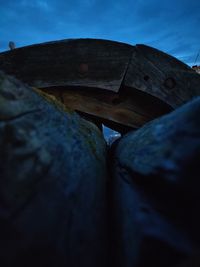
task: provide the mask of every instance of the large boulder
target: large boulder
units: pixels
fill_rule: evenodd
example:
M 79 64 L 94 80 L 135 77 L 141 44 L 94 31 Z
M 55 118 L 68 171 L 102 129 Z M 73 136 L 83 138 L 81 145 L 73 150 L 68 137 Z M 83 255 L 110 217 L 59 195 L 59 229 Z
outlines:
M 200 220 L 199 212 L 200 198 L 200 168 L 200 98 L 197 98 L 173 112 L 149 123 L 135 132 L 131 132 L 113 144 L 110 162 L 113 177 L 111 185 L 113 192 L 111 200 L 111 205 L 113 212 L 113 220 L 117 222 L 114 227 L 113 234 L 115 242 L 114 250 L 116 262 L 116 266 L 137 266 L 141 267 L 146 266 L 170 266 L 190 255 L 200 246 L 200 232 L 199 228 Z
M 73 111 L 68 110 L 51 98 L 46 99 L 35 90 L 23 84 L 17 80 L 7 76 L 0 72 L 0 196 L 0 266 L 7 266 L 92 266 L 105 266 L 107 249 L 106 214 L 106 185 L 107 181 L 106 168 L 106 144 L 100 131 L 95 125 L 83 119 Z

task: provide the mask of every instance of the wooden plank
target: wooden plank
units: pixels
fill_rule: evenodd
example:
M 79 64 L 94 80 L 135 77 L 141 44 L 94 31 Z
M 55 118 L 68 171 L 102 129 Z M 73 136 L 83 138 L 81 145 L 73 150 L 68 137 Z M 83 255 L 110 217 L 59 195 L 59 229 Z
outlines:
M 125 132 L 132 128 L 138 128 L 147 122 L 153 119 L 169 112 L 171 108 L 160 100 L 156 98 L 138 91 L 133 91 L 128 88 L 121 89 L 119 94 L 117 93 L 111 92 L 104 90 L 94 90 L 90 88 L 78 88 L 68 87 L 66 88 L 51 88 L 41 89 L 46 92 L 53 95 L 63 102 L 66 106 L 74 110 L 88 114 L 96 117 L 98 123 L 100 121 L 104 122 L 106 119 L 106 125 L 111 128 L 117 131 L 122 131 L 118 129 L 121 129 Z
M 95 117 L 99 120 L 105 121 L 113 128 L 117 130 L 118 126 L 133 128 L 137 128 L 149 121 L 170 111 L 171 107 L 176 108 L 200 93 L 200 76 L 188 66 L 174 58 L 164 53 L 153 48 L 142 45 L 132 46 L 125 44 L 111 41 L 94 39 L 76 39 L 72 40 L 65 40 L 40 44 L 16 49 L 6 52 L 0 54 L 0 68 L 32 86 L 42 89 L 49 93 L 54 95 L 66 105 L 78 111 Z
M 181 105 L 189 100 L 195 96 L 200 95 L 200 76 L 193 70 L 182 62 L 171 56 L 165 53 L 151 47 L 143 45 L 138 45 L 133 48 L 133 53 L 124 81 L 124 85 L 132 88 L 137 89 L 157 97 L 166 103 L 175 108 Z
M 85 86 L 95 88 L 101 88 L 117 92 L 119 89 L 121 84 L 132 53 L 132 46 L 118 42 L 94 39 L 69 39 L 65 40 L 39 44 L 20 48 L 5 52 L 0 53 L 0 69 L 4 71 L 8 74 L 11 74 L 32 86 L 40 88 L 55 86 Z

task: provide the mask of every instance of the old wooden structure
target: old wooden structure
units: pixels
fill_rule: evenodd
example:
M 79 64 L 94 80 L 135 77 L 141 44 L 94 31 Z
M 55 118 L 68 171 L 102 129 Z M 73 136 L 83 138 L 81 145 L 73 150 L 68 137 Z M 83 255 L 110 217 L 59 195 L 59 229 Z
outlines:
M 188 66 L 181 62 L 175 58 L 149 46 L 141 45 L 132 46 L 127 44 L 112 41 L 93 39 L 71 39 L 39 44 L 23 47 L 0 53 L 0 70 L 12 75 L 33 87 L 36 87 L 46 92 L 55 96 L 66 105 L 77 111 L 89 119 L 93 120 L 97 123 L 103 123 L 111 128 L 123 132 L 133 128 L 137 128 L 141 126 L 145 123 L 168 112 L 200 94 L 200 76 Z

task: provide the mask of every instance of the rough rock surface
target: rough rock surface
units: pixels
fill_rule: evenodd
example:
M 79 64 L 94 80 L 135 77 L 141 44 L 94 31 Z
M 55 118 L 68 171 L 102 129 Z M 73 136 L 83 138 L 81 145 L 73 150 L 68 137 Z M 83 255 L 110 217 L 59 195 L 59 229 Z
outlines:
M 113 220 L 117 222 L 113 233 L 113 237 L 115 241 L 114 252 L 116 260 L 116 266 L 121 266 L 125 267 L 134 266 L 152 266 L 156 267 L 161 266 L 171 266 L 188 256 L 200 246 L 200 232 L 199 228 L 200 222 L 199 210 L 200 200 L 200 173 L 199 169 L 200 163 L 200 98 L 197 98 L 173 112 L 149 123 L 135 132 L 131 132 L 126 135 L 117 142 L 112 149 L 112 160 L 110 159 L 113 176 L 111 186 L 113 189 L 112 203 L 113 215 Z
M 7 266 L 92 266 L 105 266 L 106 256 L 106 193 L 107 176 L 106 171 L 106 144 L 100 131 L 93 124 L 88 122 L 72 111 L 65 110 L 58 103 L 51 104 L 55 99 L 46 100 L 31 88 L 12 78 L 5 75 L 1 72 L 0 77 L 0 212 L 0 266 Z

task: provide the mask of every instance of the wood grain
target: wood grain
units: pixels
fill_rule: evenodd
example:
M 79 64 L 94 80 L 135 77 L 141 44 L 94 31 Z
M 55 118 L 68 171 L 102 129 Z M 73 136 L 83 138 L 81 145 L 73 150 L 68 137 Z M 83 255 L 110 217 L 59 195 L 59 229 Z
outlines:
M 131 61 L 127 70 L 124 81 L 124 85 L 133 88 L 137 89 L 152 95 L 158 98 L 171 106 L 175 108 L 181 105 L 189 100 L 194 97 L 200 95 L 200 76 L 192 69 L 188 66 L 182 62 L 171 56 L 163 52 L 148 46 L 142 45 L 138 45 L 134 47 Z
M 92 39 L 69 39 L 60 41 L 40 44 L 24 47 L 5 52 L 0 54 L 0 69 L 5 71 L 7 74 L 11 74 L 32 86 L 41 88 L 53 86 L 86 86 L 94 88 L 101 88 L 117 92 L 119 89 L 123 79 L 130 58 L 132 53 L 132 46 L 118 42 Z
M 182 62 L 169 55 L 151 47 L 143 45 L 132 46 L 127 44 L 112 41 L 96 39 L 70 39 L 40 44 L 19 48 L 8 52 L 0 53 L 0 68 L 9 74 L 13 75 L 32 86 L 42 89 L 55 96 L 67 106 L 76 110 L 95 117 L 99 120 L 108 122 L 108 125 L 114 125 L 126 127 L 137 128 L 149 121 L 160 116 L 181 105 L 200 94 L 200 76 L 193 70 Z
M 121 89 L 119 93 L 110 92 L 105 90 L 94 90 L 90 88 L 77 88 L 69 87 L 62 88 L 47 88 L 42 90 L 49 94 L 53 95 L 64 104 L 68 107 L 72 109 L 86 114 L 91 115 L 97 118 L 97 122 L 101 121 L 111 128 L 117 131 L 122 131 L 120 128 L 124 128 L 123 131 L 125 131 L 132 128 L 138 128 L 147 122 L 155 118 L 167 113 L 172 110 L 170 106 L 167 105 L 163 102 L 156 98 L 136 90 L 134 91 L 130 88 L 125 88 Z

